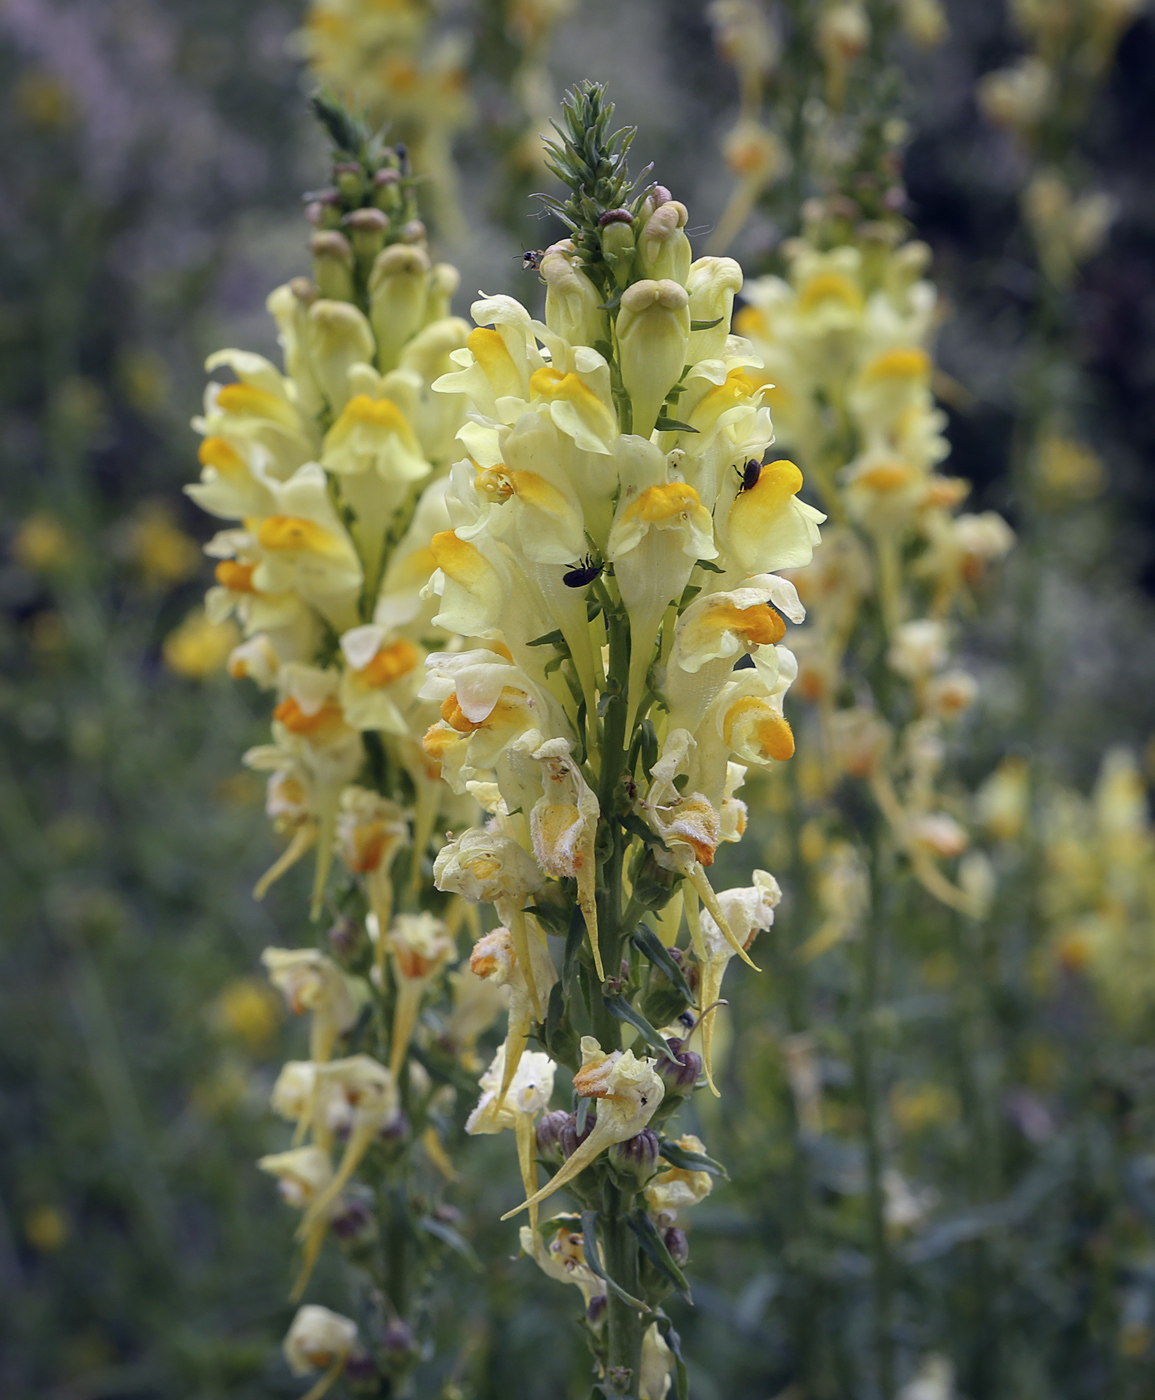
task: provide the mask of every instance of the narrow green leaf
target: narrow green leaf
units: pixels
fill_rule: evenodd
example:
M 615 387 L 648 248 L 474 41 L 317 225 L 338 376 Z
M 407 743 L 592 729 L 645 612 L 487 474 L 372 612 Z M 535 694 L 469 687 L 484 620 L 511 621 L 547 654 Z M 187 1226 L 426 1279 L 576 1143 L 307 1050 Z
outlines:
M 431 1216 L 423 1216 L 418 1222 L 420 1228 L 439 1239 L 460 1256 L 477 1272 L 483 1272 L 482 1263 L 468 1241 L 457 1231 L 445 1223 Z
M 669 1056 L 668 1043 L 643 1015 L 634 1008 L 624 998 L 603 996 L 603 1001 L 606 1008 L 615 1018 L 634 1026 L 650 1045 L 665 1057 Z
M 642 954 L 653 964 L 658 967 L 676 989 L 691 1003 L 695 999 L 682 970 L 654 932 L 644 925 L 640 925 L 631 936 L 632 940 Z
M 698 433 L 698 430 L 683 422 L 662 415 L 656 420 L 655 427 L 658 431 L 664 431 Z
M 689 1400 L 688 1374 L 681 1348 L 681 1340 L 670 1319 L 660 1312 L 657 1315 L 658 1325 L 667 1344 L 675 1359 L 675 1388 L 676 1400 Z
M 690 327 L 692 332 L 710 330 L 723 322 L 724 317 L 720 316 L 711 320 L 691 320 Z
M 528 642 L 527 645 L 533 647 L 549 645 L 556 647 L 568 655 L 569 649 L 563 634 L 559 628 L 552 631 Z
M 596 1232 L 597 1215 L 595 1211 L 584 1211 L 581 1216 L 583 1229 L 583 1243 L 586 1262 L 596 1275 L 606 1283 L 609 1290 L 620 1299 L 646 1316 L 652 1315 L 652 1310 L 643 1302 L 630 1295 L 608 1275 L 603 1266 L 600 1257 Z
M 657 1268 L 669 1281 L 684 1300 L 693 1305 L 689 1285 L 682 1271 L 672 1258 L 668 1249 L 648 1214 L 641 1208 L 637 1208 L 626 1217 L 627 1223 L 638 1239 L 640 1246 Z
M 705 1171 L 729 1181 L 728 1172 L 723 1165 L 705 1154 L 689 1151 L 682 1148 L 672 1141 L 662 1138 L 660 1148 L 661 1156 L 672 1166 L 688 1170 Z

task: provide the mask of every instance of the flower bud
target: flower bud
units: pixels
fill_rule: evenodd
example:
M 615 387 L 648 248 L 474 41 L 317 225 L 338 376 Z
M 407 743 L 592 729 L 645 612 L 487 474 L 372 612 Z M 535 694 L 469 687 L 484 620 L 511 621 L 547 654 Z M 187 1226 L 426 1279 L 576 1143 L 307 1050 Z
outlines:
M 346 963 L 355 956 L 361 945 L 360 930 L 355 921 L 347 917 L 340 917 L 329 930 L 328 937 L 331 951 L 340 962 Z
M 305 277 L 297 277 L 290 280 L 288 286 L 294 298 L 306 310 L 314 301 L 318 299 L 319 293 L 314 283 Z
M 540 270 L 546 282 L 545 320 L 551 330 L 572 345 L 592 345 L 596 340 L 605 338 L 607 329 L 605 313 L 600 310 L 601 296 L 572 254 L 572 246 L 567 241 L 550 248 L 543 257 Z
M 564 1150 L 562 1139 L 563 1130 L 572 1123 L 576 1127 L 576 1122 L 571 1115 L 562 1110 L 547 1112 L 539 1121 L 536 1130 L 536 1139 L 539 1156 L 544 1160 L 555 1165 L 560 1165 L 568 1154 Z
M 730 330 L 734 296 L 742 287 L 743 275 L 739 264 L 731 258 L 717 257 L 703 257 L 692 264 L 687 282 L 692 320 L 703 323 L 718 322 L 713 327 L 691 333 L 692 357 L 695 362 L 721 356 Z
M 381 1337 L 381 1348 L 385 1356 L 394 1362 L 403 1360 L 414 1355 L 417 1349 L 416 1339 L 411 1326 L 401 1318 L 395 1318 L 386 1324 Z
M 657 209 L 672 200 L 672 195 L 669 189 L 660 185 L 655 185 L 649 192 L 643 202 L 638 215 L 638 223 L 642 227 Z
M 674 1263 L 680 1268 L 685 1266 L 689 1258 L 689 1252 L 688 1239 L 685 1231 L 678 1227 L 674 1226 L 666 1230 L 663 1236 L 663 1241 Z
M 667 1095 L 687 1096 L 692 1093 L 702 1071 L 702 1058 L 695 1052 L 682 1049 L 683 1041 L 672 1038 L 668 1043 L 670 1052 L 669 1057 L 658 1057 L 655 1068 L 665 1084 Z
M 604 260 L 610 268 L 619 288 L 624 288 L 628 283 L 635 259 L 635 235 L 633 218 L 627 209 L 616 209 L 605 212 L 599 219 L 601 249 Z
M 596 1328 L 600 1326 L 604 1319 L 607 1310 L 608 1302 L 608 1294 L 602 1293 L 591 1298 L 587 1307 L 586 1319 L 590 1326 Z
M 377 171 L 373 179 L 373 191 L 372 196 L 374 205 L 390 216 L 400 211 L 402 201 L 399 172 L 391 168 L 384 168 Z
M 334 166 L 335 183 L 340 194 L 347 202 L 356 204 L 360 201 L 365 187 L 365 171 L 359 162 L 343 162 Z
M 345 1244 L 355 1244 L 372 1236 L 375 1232 L 375 1219 L 370 1203 L 357 1197 L 343 1201 L 343 1209 L 330 1219 L 330 1228 L 337 1239 Z
M 631 1138 L 613 1144 L 608 1148 L 607 1157 L 611 1167 L 618 1176 L 626 1178 L 631 1185 L 644 1186 L 657 1171 L 660 1152 L 660 1143 L 656 1133 L 648 1127 Z
M 427 299 L 425 314 L 426 325 L 451 316 L 451 300 L 457 291 L 460 281 L 460 273 L 451 264 L 440 263 L 433 266 L 428 280 Z
M 429 257 L 423 249 L 405 244 L 396 244 L 383 250 L 375 260 L 369 280 L 370 317 L 377 343 L 377 367 L 383 373 L 395 368 L 403 346 L 425 324 L 430 266 Z
M 575 1114 L 566 1114 L 566 1121 L 559 1129 L 559 1142 L 565 1158 L 571 1157 L 577 1149 L 591 1134 L 596 1122 L 596 1110 L 591 1106 L 586 1117 L 584 1129 L 579 1137 L 577 1130 L 577 1120 Z
M 352 1353 L 346 1362 L 343 1372 L 343 1378 L 347 1386 L 355 1392 L 371 1395 L 378 1394 L 381 1380 L 377 1365 L 372 1356 L 366 1351 L 359 1349 Z
M 680 378 L 685 367 L 689 338 L 690 319 L 687 294 L 683 286 L 672 280 L 645 280 L 633 284 L 623 293 L 617 325 L 623 382 L 633 407 L 632 433 L 649 438 L 667 395 Z
M 690 243 L 684 230 L 688 215 L 686 207 L 678 201 L 672 200 L 663 204 L 652 213 L 642 228 L 637 241 L 636 270 L 644 277 L 656 280 L 669 279 L 684 287 L 688 277 L 692 255 Z
M 368 259 L 375 257 L 382 248 L 389 225 L 389 218 L 382 212 L 374 207 L 354 210 L 347 218 L 346 222 L 349 229 L 353 248 L 357 257 Z
M 350 396 L 348 372 L 353 364 L 371 361 L 374 348 L 373 335 L 363 314 L 350 302 L 320 298 L 311 305 L 306 317 L 306 343 L 309 362 L 316 381 L 336 416 L 343 410 Z
M 348 240 L 340 233 L 333 229 L 312 235 L 310 249 L 312 255 L 315 281 L 323 297 L 336 301 L 350 301 L 353 296 L 353 250 Z
M 419 245 L 424 245 L 427 239 L 427 227 L 420 219 L 412 219 L 405 223 L 400 229 L 400 239 L 404 244 Z

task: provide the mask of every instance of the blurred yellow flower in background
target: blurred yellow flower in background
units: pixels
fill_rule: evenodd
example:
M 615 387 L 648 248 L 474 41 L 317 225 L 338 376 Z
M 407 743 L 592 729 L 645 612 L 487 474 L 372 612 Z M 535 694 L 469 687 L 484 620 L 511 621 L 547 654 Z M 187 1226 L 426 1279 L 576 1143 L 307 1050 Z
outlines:
M 230 620 L 215 622 L 209 619 L 202 607 L 190 612 L 178 626 L 166 636 L 162 645 L 162 658 L 167 668 L 177 675 L 189 680 L 202 680 L 223 669 L 232 650 L 240 643 L 241 637 L 238 627 Z

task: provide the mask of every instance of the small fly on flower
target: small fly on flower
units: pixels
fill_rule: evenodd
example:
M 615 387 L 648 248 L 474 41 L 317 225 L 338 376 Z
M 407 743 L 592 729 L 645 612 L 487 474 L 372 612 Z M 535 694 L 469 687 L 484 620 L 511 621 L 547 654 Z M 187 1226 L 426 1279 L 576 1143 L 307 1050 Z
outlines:
M 579 588 L 587 586 L 593 582 L 603 571 L 603 564 L 594 562 L 592 555 L 587 554 L 583 560 L 576 564 L 563 575 L 563 583 L 569 588 Z
M 522 271 L 540 271 L 542 260 L 545 253 L 541 250 L 526 250 L 521 254 L 522 266 Z

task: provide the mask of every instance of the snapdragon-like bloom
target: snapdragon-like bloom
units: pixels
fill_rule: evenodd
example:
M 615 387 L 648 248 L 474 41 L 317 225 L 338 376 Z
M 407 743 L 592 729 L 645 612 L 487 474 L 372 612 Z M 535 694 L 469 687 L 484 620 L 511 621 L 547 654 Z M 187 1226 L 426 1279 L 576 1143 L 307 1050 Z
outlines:
M 631 1051 L 606 1053 L 593 1037 L 583 1037 L 581 1044 L 582 1067 L 574 1077 L 574 1087 L 579 1096 L 597 1099 L 597 1118 L 593 1130 L 547 1184 L 533 1194 L 517 1210 L 506 1213 L 505 1219 L 528 1207 L 532 1209 L 576 1176 L 609 1146 L 635 1136 L 644 1129 L 663 1099 L 664 1085 L 651 1058 L 636 1058 Z

